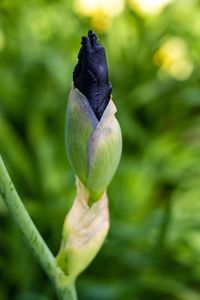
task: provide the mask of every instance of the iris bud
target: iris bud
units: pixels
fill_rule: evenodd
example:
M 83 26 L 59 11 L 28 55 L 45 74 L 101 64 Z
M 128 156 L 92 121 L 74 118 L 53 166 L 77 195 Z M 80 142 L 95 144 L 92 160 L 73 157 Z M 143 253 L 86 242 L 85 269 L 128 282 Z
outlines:
M 96 35 L 89 30 L 88 37 L 82 37 L 82 46 L 79 53 L 79 61 L 75 68 L 73 76 L 74 84 L 71 90 L 68 101 L 66 123 L 66 146 L 69 160 L 75 173 L 84 185 L 89 194 L 91 199 L 95 200 L 99 199 L 107 188 L 117 168 L 121 155 L 122 143 L 121 130 L 118 122 L 115 116 L 116 108 L 110 95 L 111 91 L 111 85 L 108 80 L 108 74 L 104 47 L 99 44 Z
M 108 75 L 105 52 L 104 48 L 99 44 L 96 35 L 89 30 L 88 37 L 82 37 L 82 46 L 78 55 L 79 61 L 75 68 L 73 75 L 73 86 L 70 93 L 67 107 L 65 139 L 67 151 L 70 163 L 77 178 L 77 194 L 73 204 L 65 219 L 63 230 L 63 235 L 60 250 L 57 256 L 57 262 L 66 275 L 69 281 L 74 282 L 79 274 L 87 267 L 96 255 L 105 240 L 109 227 L 109 221 L 108 198 L 106 192 L 107 187 L 111 180 L 116 170 L 121 156 L 122 144 L 121 130 L 118 122 L 115 116 L 116 108 L 112 100 L 111 93 L 111 85 L 108 79 Z

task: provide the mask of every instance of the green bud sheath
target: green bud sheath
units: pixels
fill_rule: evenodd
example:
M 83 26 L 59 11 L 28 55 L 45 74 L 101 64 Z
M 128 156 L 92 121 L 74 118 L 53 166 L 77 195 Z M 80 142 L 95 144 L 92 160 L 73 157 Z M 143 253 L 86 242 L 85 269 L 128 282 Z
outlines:
M 72 88 L 69 96 L 67 108 L 66 121 L 66 128 L 65 135 L 66 147 L 69 160 L 73 170 L 75 174 L 77 174 L 81 181 L 85 183 L 85 178 L 87 178 L 88 170 L 88 155 L 87 144 L 90 137 L 97 125 L 97 120 L 95 116 L 91 110 L 90 106 L 84 95 L 83 95 L 76 89 Z
M 110 100 L 100 120 L 98 120 L 85 96 L 77 89 L 72 88 L 68 102 L 66 124 L 66 146 L 69 160 L 74 171 L 84 185 L 89 194 L 90 201 L 98 200 L 106 190 L 117 168 L 121 156 L 122 142 L 121 130 L 117 119 L 115 118 L 116 108 L 112 100 Z
M 66 217 L 63 229 L 63 237 L 61 246 L 57 258 L 58 265 L 62 268 L 65 274 L 69 276 L 69 281 L 75 281 L 77 276 L 87 267 L 94 258 L 103 244 L 109 228 L 109 222 L 108 199 L 106 193 L 102 194 L 104 195 L 90 207 L 88 205 L 88 195 L 84 192 L 86 191 L 78 179 L 77 181 L 77 195 L 72 207 Z

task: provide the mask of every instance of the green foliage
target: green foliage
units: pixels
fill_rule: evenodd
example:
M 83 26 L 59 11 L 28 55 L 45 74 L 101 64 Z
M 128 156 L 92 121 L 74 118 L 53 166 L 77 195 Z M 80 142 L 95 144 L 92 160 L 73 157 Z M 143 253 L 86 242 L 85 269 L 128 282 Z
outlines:
M 199 111 L 200 100 L 200 64 L 199 55 L 200 51 L 199 32 L 200 5 L 198 0 L 176 0 L 156 15 L 146 15 L 135 9 L 127 2 L 123 11 L 113 19 L 109 19 L 110 26 L 99 34 L 102 44 L 106 47 L 110 78 L 113 86 L 113 97 L 118 110 L 117 117 L 121 125 L 123 136 L 123 156 L 117 172 L 109 188 L 111 219 L 111 227 L 109 235 L 100 253 L 90 267 L 81 276 L 77 283 L 80 300 L 168 300 L 195 300 L 200 298 L 200 119 Z M 58 252 L 64 217 L 72 203 L 75 192 L 74 176 L 67 160 L 64 144 L 64 129 L 66 102 L 71 83 L 71 76 L 80 44 L 80 37 L 86 33 L 91 24 L 101 29 L 100 22 L 95 25 L 93 18 L 77 15 L 72 2 L 62 0 L 54 1 L 36 0 L 26 1 L 0 0 L 0 151 L 18 191 L 43 236 L 54 253 Z M 0 299 L 27 300 L 56 299 L 53 290 L 43 272 L 34 260 L 22 241 L 3 204 L 0 201 Z

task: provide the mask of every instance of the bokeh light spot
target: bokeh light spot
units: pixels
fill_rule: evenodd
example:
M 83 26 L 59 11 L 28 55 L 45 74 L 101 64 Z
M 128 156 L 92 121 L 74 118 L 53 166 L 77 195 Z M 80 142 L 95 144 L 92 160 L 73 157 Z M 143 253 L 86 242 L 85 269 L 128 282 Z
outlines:
M 112 18 L 118 16 L 123 11 L 124 7 L 124 0 L 77 0 L 74 5 L 74 10 L 80 15 L 91 18 L 91 24 L 94 29 L 100 32 L 106 31 L 111 26 L 112 22 Z
M 123 11 L 124 5 L 124 1 L 122 0 L 77 0 L 75 3 L 75 10 L 82 15 L 89 16 L 91 17 L 99 13 L 103 13 L 105 15 L 112 17 L 118 15 Z
M 160 13 L 167 5 L 173 1 L 174 0 L 130 0 L 129 3 L 131 8 L 139 13 L 143 15 L 154 15 Z
M 193 65 L 191 61 L 189 60 L 188 55 L 187 46 L 184 40 L 180 38 L 176 37 L 171 37 L 166 40 L 162 45 L 159 50 L 155 53 L 154 58 L 154 62 L 160 67 L 161 71 L 162 71 L 167 74 L 180 81 L 188 79 L 191 74 L 193 70 Z

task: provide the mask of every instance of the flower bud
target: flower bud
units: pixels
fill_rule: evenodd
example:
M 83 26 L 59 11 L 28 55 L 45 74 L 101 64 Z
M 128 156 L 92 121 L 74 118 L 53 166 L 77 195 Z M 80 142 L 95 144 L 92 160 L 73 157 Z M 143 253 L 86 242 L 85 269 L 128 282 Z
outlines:
M 122 143 L 121 130 L 117 119 L 115 118 L 116 108 L 110 96 L 111 90 L 111 85 L 108 79 L 108 73 L 104 48 L 98 43 L 96 35 L 89 30 L 88 37 L 82 37 L 82 46 L 78 55 L 79 61 L 75 68 L 73 76 L 74 86 L 72 87 L 68 102 L 66 124 L 66 146 L 69 160 L 74 171 L 84 185 L 90 195 L 90 199 L 95 200 L 99 199 L 106 189 L 112 178 L 117 168 L 121 155 Z

